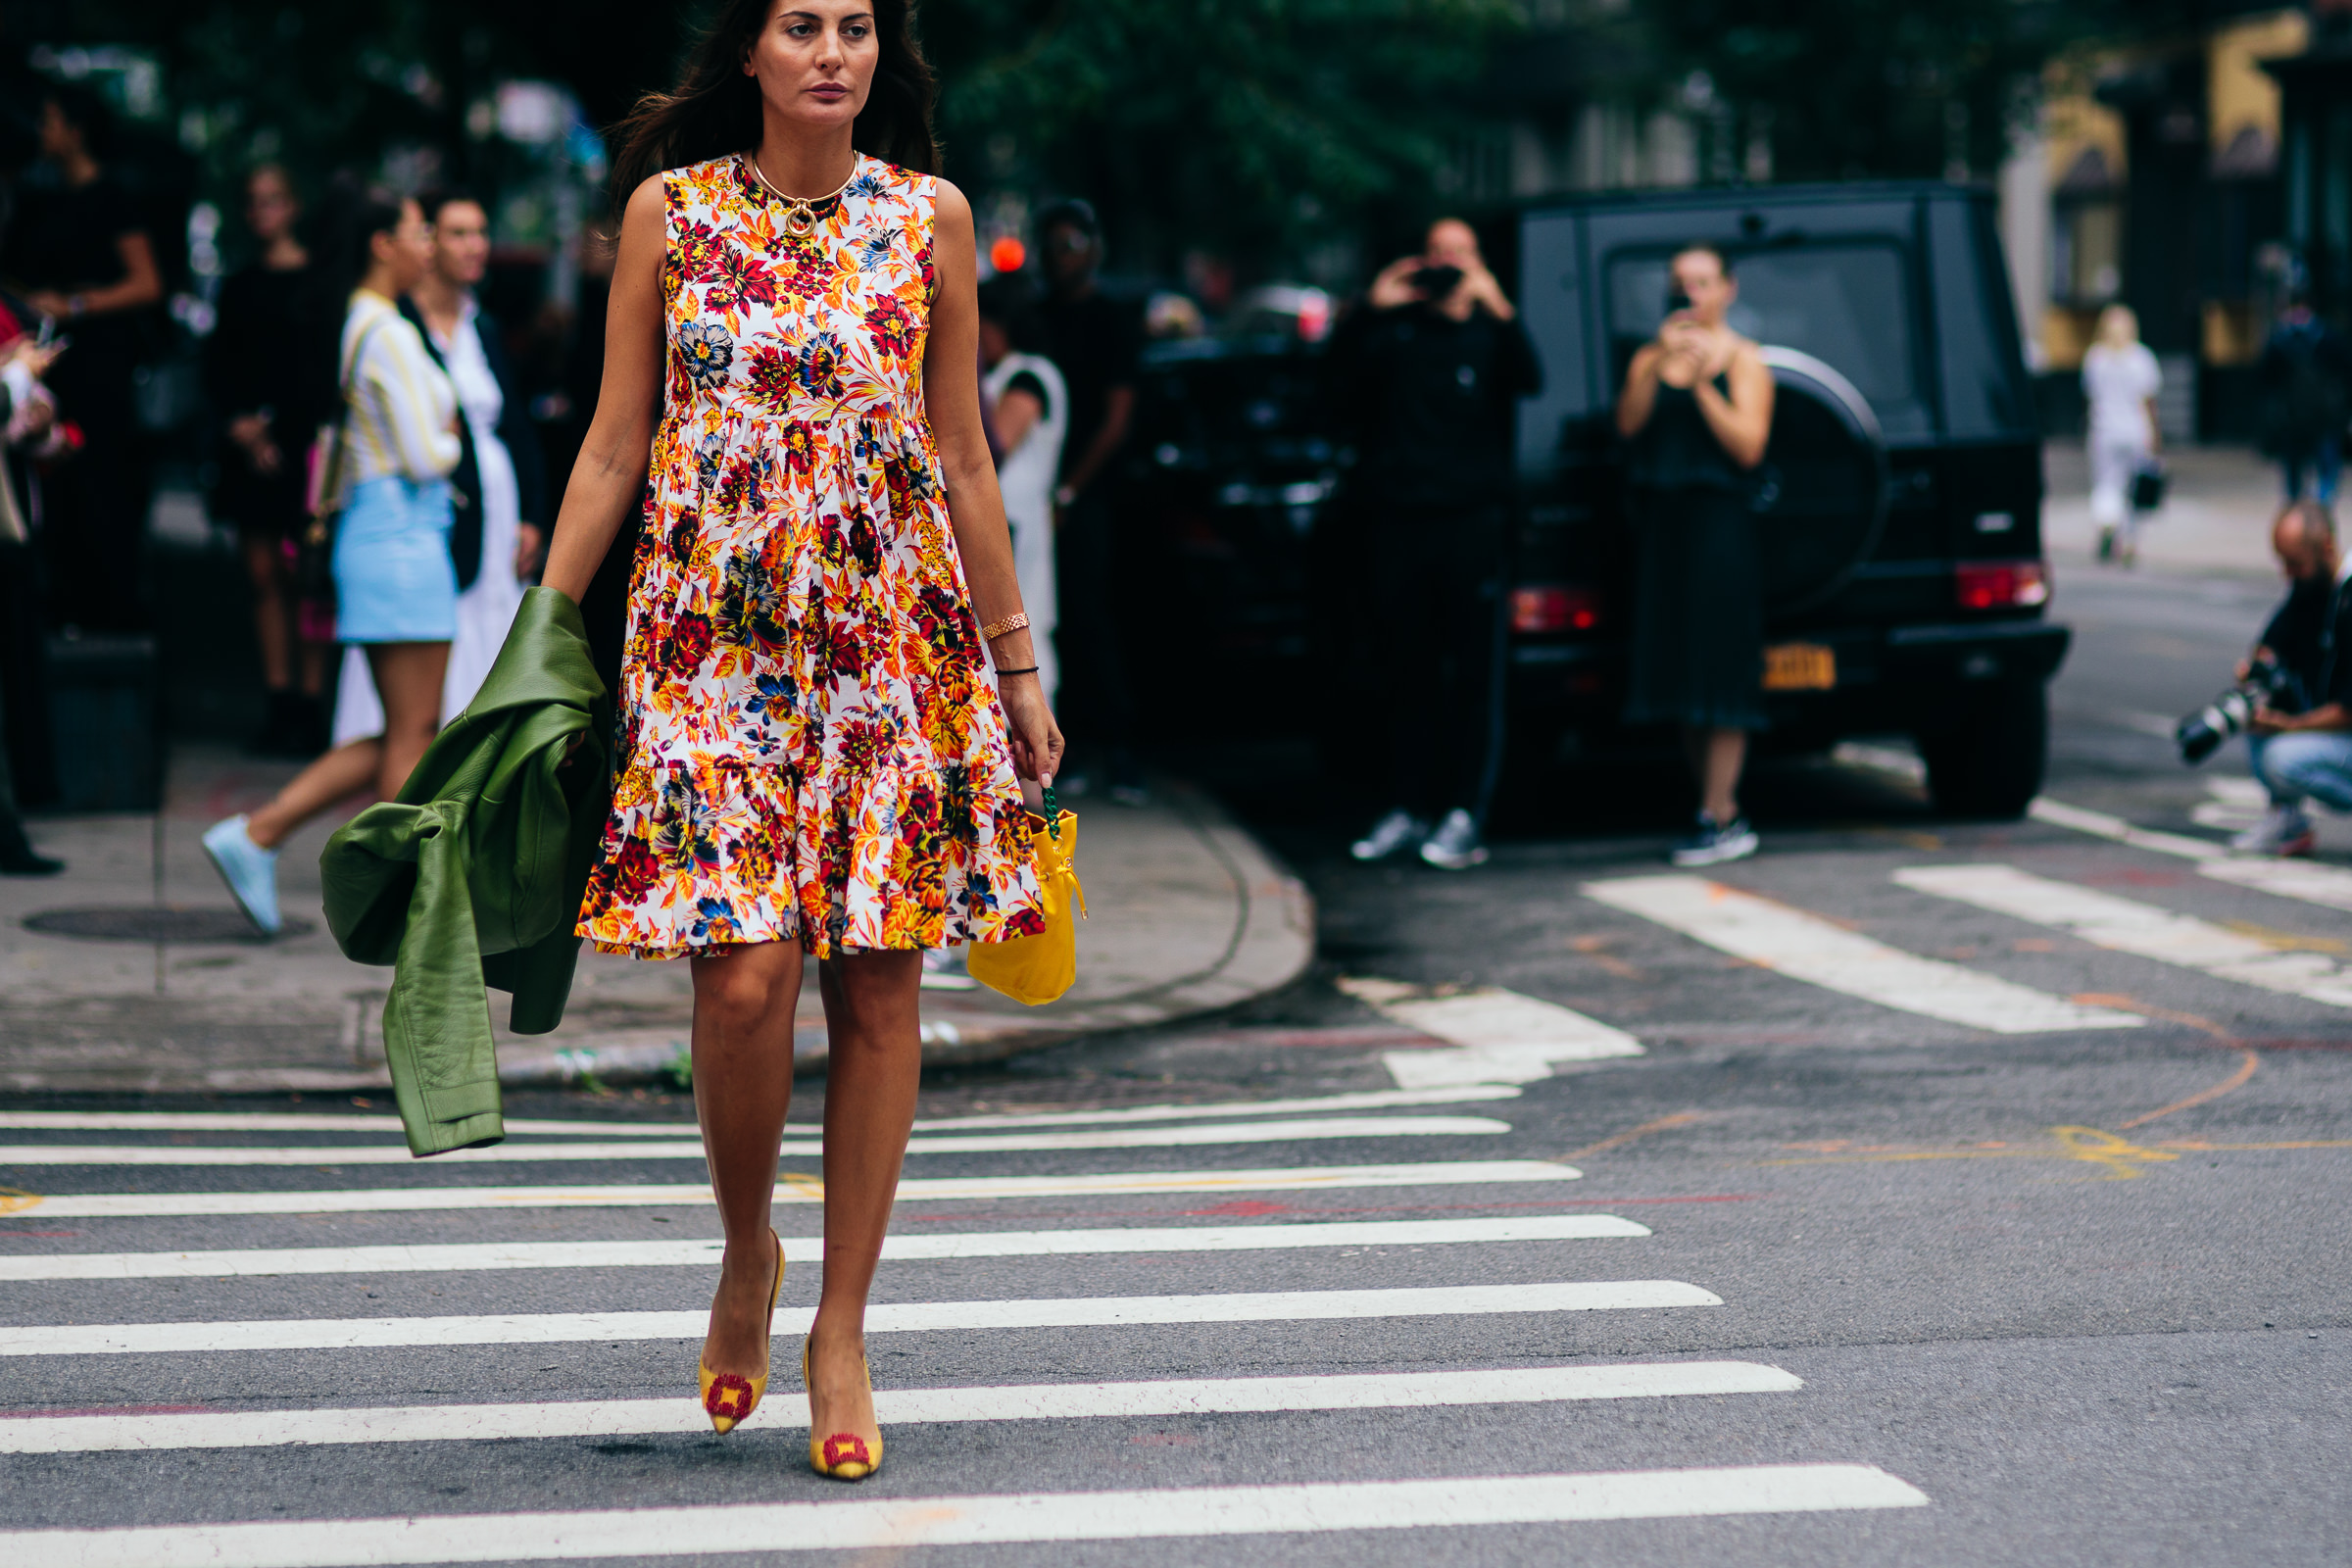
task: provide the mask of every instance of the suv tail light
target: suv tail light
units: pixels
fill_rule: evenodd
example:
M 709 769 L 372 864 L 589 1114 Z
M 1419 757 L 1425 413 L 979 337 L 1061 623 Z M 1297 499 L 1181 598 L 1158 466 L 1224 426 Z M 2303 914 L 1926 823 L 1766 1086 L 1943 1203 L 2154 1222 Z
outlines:
M 1510 626 L 1515 633 L 1534 634 L 1593 630 L 1601 621 L 1599 595 L 1588 588 L 1554 585 L 1517 587 L 1510 595 Z
M 2040 560 L 1960 563 L 1955 570 L 1955 589 L 1958 606 L 1965 611 L 1987 611 L 2039 606 L 2047 602 L 2051 590 L 2046 563 Z

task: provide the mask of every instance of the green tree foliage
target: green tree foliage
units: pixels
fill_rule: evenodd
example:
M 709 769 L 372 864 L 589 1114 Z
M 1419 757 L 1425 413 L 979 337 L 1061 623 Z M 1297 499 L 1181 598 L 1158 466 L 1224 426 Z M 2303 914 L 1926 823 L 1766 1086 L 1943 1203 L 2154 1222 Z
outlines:
M 1776 179 L 1928 176 L 1996 168 L 2031 99 L 2030 88 L 2044 64 L 2070 45 L 2091 38 L 2135 39 L 2181 28 L 2227 7 L 2185 0 L 1647 0 L 1595 26 L 1650 63 L 1652 92 L 1691 100 L 1742 153 L 1751 133 L 1769 137 Z M 1699 92 L 1690 92 L 1694 71 L 1708 78 Z
M 926 0 L 922 15 L 927 44 L 944 76 L 943 124 L 953 176 L 980 188 L 1001 183 L 1089 195 L 1133 253 L 1165 266 L 1191 246 L 1295 254 L 1356 224 L 1370 204 L 1421 197 L 1451 137 L 1478 119 L 1473 84 L 1492 48 L 1519 20 L 1511 0 Z

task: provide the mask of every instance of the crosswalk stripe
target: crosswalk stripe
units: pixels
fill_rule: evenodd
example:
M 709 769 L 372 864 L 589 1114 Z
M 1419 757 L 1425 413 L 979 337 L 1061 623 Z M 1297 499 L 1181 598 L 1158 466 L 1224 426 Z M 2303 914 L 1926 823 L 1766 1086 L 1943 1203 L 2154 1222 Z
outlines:
M 1721 1305 L 1719 1297 L 1675 1280 L 1302 1292 L 882 1303 L 867 1307 L 865 1329 L 878 1333 L 1436 1316 Z M 0 1356 L 159 1353 L 696 1339 L 708 1330 L 708 1310 L 536 1314 L 0 1326 Z M 784 1335 L 805 1335 L 814 1318 L 813 1305 L 778 1308 L 773 1330 Z
M 1796 1392 L 1802 1380 L 1779 1368 L 1735 1360 L 1668 1363 L 1384 1374 L 1150 1381 L 876 1391 L 875 1414 L 884 1427 L 940 1423 L 1143 1417 L 1196 1414 L 1451 1406 Z M 708 1418 L 691 1399 L 662 1398 L 255 1411 L 0 1418 L 0 1453 L 46 1453 L 599 1437 L 708 1432 Z M 805 1427 L 800 1401 L 789 1396 L 766 1407 L 785 1431 Z
M 1242 1226 L 986 1232 L 887 1236 L 881 1253 L 887 1261 L 1119 1253 L 1168 1253 L 1508 1243 L 1647 1237 L 1649 1229 L 1614 1215 L 1590 1214 L 1475 1219 L 1266 1224 Z M 324 1274 L 582 1268 L 709 1266 L 720 1261 L 725 1243 L 715 1239 L 680 1241 L 482 1244 L 0 1256 L 0 1281 L 259 1277 Z M 783 1238 L 787 1258 L 817 1258 L 823 1250 L 820 1237 Z
M 383 1568 L 411 1564 L 771 1553 L 783 1545 L 795 1550 L 903 1549 L 920 1546 L 1176 1539 L 1903 1508 L 1927 1505 L 1927 1494 L 1878 1467 L 1855 1464 L 1796 1464 L 1575 1474 L 746 1504 L 534 1513 L 421 1516 L 0 1533 L 0 1558 L 53 1568 Z
M 1717 949 L 1802 981 L 1895 1009 L 2005 1034 L 2142 1026 L 2146 1019 L 2119 1010 L 2080 1004 L 1951 963 L 1902 952 L 1802 910 L 1693 876 L 1660 875 L 1585 884 L 1584 892 L 1600 903 L 1639 915 Z
M 2352 911 L 2352 869 L 2308 860 L 2233 856 L 2224 845 L 2195 837 L 2141 828 L 2120 817 L 2042 798 L 2033 802 L 2029 812 L 2034 819 L 2133 847 L 2192 860 L 2198 873 L 2204 877 L 2341 911 Z
M 1420 988 L 1381 979 L 1360 977 L 1339 981 L 1341 988 L 1398 1024 L 1452 1043 L 1455 1049 L 1400 1051 L 1386 1054 L 1383 1061 L 1402 1090 L 1426 1090 L 1454 1085 L 1522 1083 L 1548 1079 L 1556 1062 L 1641 1055 L 1644 1049 L 1635 1037 L 1569 1008 L 1500 988 L 1481 988 L 1432 998 Z
M 707 1183 L 679 1185 L 416 1187 L 278 1192 L 139 1193 L 10 1196 L 5 1202 L 11 1214 L 36 1213 L 45 1218 L 92 1218 L 640 1206 L 708 1206 L 714 1200 Z M 1557 1182 L 1582 1178 L 1574 1166 L 1540 1160 L 1506 1160 L 1008 1177 L 902 1178 L 896 1201 L 960 1201 L 1116 1195 L 1309 1191 Z M 776 1203 L 821 1203 L 822 1184 L 815 1178 L 787 1178 L 774 1191 Z
M 1414 1091 L 1375 1091 L 1273 1101 L 1144 1105 L 1104 1109 L 926 1119 L 912 1123 L 916 1132 L 1221 1119 L 1278 1114 L 1287 1115 L 1497 1101 L 1516 1098 L 1523 1092 L 1510 1085 L 1477 1084 Z M 0 1129 L 94 1131 L 401 1133 L 401 1122 L 394 1116 L 269 1113 L 0 1110 Z M 506 1118 L 508 1136 L 568 1136 L 621 1138 L 698 1138 L 700 1130 L 692 1123 L 650 1123 L 610 1120 Z M 790 1124 L 786 1132 L 808 1130 L 801 1124 Z
M 2352 973 L 2317 952 L 2280 952 L 2255 938 L 2160 906 L 2037 876 L 2001 864 L 1961 864 L 1906 868 L 1892 874 L 1897 884 L 2069 934 L 2099 947 L 2337 1006 L 2352 1007 Z
M 1509 1123 L 1491 1118 L 1455 1116 L 1392 1116 L 1140 1128 L 965 1137 L 913 1137 L 906 1146 L 906 1154 L 982 1154 L 1397 1137 L 1494 1136 L 1511 1131 Z M 145 1145 L 59 1145 L 0 1146 L 0 1167 L 45 1165 L 226 1166 L 414 1164 L 416 1158 L 404 1145 L 320 1147 L 199 1147 Z M 700 1140 L 635 1144 L 513 1144 L 456 1150 L 434 1156 L 436 1163 L 525 1163 L 707 1158 Z M 814 1157 L 823 1152 L 818 1140 L 785 1140 L 779 1149 L 784 1157 Z

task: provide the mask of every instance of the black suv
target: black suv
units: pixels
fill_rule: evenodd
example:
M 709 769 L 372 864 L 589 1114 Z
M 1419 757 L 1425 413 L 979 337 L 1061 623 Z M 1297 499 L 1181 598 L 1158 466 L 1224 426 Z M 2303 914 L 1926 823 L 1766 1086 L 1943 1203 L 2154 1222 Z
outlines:
M 1740 292 L 1730 324 L 1761 345 L 1780 386 L 1773 434 L 1752 501 L 1764 538 L 1769 745 L 1811 750 L 1847 735 L 1903 732 L 1916 737 L 1937 807 L 1962 815 L 2018 815 L 2039 789 L 2046 754 L 2046 685 L 2068 650 L 2068 630 L 2042 618 L 2050 581 L 2039 541 L 2040 440 L 1988 193 L 1925 182 L 1604 195 L 1543 206 L 1520 216 L 1519 299 L 1544 367 L 1545 390 L 1521 406 L 1517 444 L 1525 509 L 1510 610 L 1511 721 L 1520 756 L 1549 756 L 1569 730 L 1596 740 L 1614 730 L 1622 704 L 1635 555 L 1612 410 L 1629 361 L 1666 312 L 1668 260 L 1681 245 L 1707 240 L 1733 257 Z

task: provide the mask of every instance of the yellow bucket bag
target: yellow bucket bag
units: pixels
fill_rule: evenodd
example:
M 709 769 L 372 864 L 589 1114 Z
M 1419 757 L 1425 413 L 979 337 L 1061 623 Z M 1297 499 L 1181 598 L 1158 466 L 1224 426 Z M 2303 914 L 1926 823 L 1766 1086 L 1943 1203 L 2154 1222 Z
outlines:
M 1052 787 L 1044 789 L 1044 816 L 1030 812 L 1045 929 L 1042 933 L 1002 942 L 973 944 L 967 956 L 967 971 L 982 984 L 1026 1005 L 1039 1005 L 1058 1000 L 1075 982 L 1075 920 L 1085 914 L 1084 893 L 1073 867 L 1076 827 L 1075 813 L 1059 809 Z

